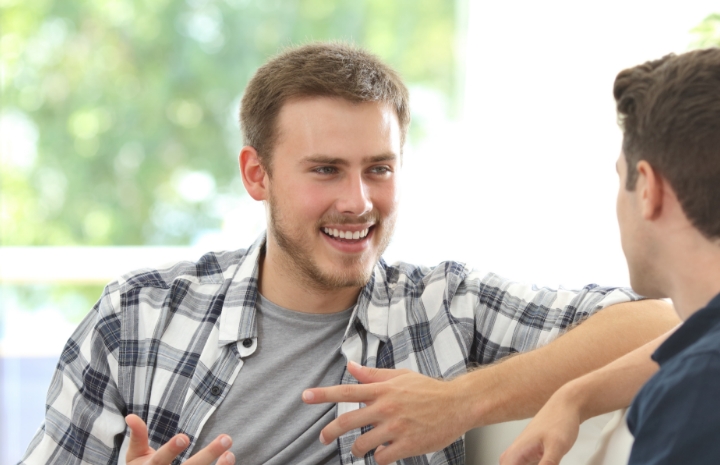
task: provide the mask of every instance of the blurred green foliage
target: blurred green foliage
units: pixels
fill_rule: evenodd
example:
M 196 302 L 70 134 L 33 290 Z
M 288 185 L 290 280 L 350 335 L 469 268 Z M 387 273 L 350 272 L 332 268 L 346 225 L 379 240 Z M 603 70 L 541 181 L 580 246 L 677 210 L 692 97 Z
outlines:
M 45 284 L 27 284 L 21 285 L 0 283 L 0 294 L 3 307 L 0 311 L 0 317 L 10 307 L 16 308 L 24 312 L 34 312 L 49 308 L 63 316 L 68 322 L 79 323 L 85 316 L 102 293 L 104 286 L 93 284 L 73 284 L 69 285 Z M 0 318 L 0 336 L 4 335 L 5 331 L 3 327 L 5 323 L 4 318 Z
M 283 47 L 315 40 L 340 39 L 362 44 L 397 68 L 409 84 L 433 89 L 452 101 L 457 92 L 455 55 L 456 1 L 440 0 L 104 0 L 99 2 L 75 0 L 0 0 L 0 90 L 2 94 L 0 152 L 0 245 L 180 245 L 192 243 L 201 233 L 220 229 L 223 215 L 243 191 L 236 172 L 236 157 L 240 144 L 236 113 L 242 90 L 255 69 Z
M 691 32 L 696 36 L 696 40 L 691 45 L 691 49 L 713 47 L 720 47 L 720 13 L 715 13 L 708 16 L 696 27 Z

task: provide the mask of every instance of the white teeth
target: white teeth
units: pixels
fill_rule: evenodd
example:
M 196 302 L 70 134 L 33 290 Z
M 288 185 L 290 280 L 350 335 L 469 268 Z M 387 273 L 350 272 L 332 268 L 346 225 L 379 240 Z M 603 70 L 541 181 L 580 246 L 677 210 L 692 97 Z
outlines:
M 356 240 L 367 236 L 369 232 L 369 228 L 359 231 L 351 232 L 353 231 L 340 231 L 336 229 L 327 228 L 323 228 L 324 232 L 329 235 L 337 238 L 348 239 Z

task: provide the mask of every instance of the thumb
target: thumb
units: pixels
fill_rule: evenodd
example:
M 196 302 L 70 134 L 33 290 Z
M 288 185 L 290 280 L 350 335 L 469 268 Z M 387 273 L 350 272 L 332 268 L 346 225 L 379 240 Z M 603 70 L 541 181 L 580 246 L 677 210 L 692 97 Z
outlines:
M 351 361 L 348 364 L 348 370 L 352 376 L 356 378 L 360 383 L 365 384 L 380 382 L 389 380 L 406 373 L 406 370 L 388 369 L 382 369 L 363 366 L 355 362 Z
M 147 427 L 144 421 L 136 415 L 131 414 L 125 417 L 126 424 L 130 430 L 130 438 L 126 458 L 126 462 L 129 462 L 139 457 L 147 454 L 149 449 Z

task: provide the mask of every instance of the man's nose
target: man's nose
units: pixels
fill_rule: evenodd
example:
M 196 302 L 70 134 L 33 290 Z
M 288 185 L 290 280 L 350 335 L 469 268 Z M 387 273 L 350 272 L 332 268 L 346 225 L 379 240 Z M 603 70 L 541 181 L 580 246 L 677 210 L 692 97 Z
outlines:
M 369 190 L 367 184 L 361 175 L 354 175 L 348 176 L 345 183 L 343 183 L 342 190 L 336 206 L 339 212 L 345 214 L 349 214 L 357 216 L 372 212 L 373 205 L 370 199 Z

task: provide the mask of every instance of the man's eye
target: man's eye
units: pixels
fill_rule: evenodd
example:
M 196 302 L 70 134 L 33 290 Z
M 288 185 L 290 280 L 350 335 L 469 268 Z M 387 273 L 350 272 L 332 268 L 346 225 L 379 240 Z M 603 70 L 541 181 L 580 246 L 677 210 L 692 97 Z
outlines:
M 378 167 L 374 167 L 370 170 L 375 174 L 378 174 L 383 175 L 391 172 L 390 168 L 386 166 L 376 166 Z
M 318 167 L 313 170 L 315 172 L 319 174 L 334 174 L 337 172 L 336 168 L 328 166 L 321 166 L 323 167 Z

